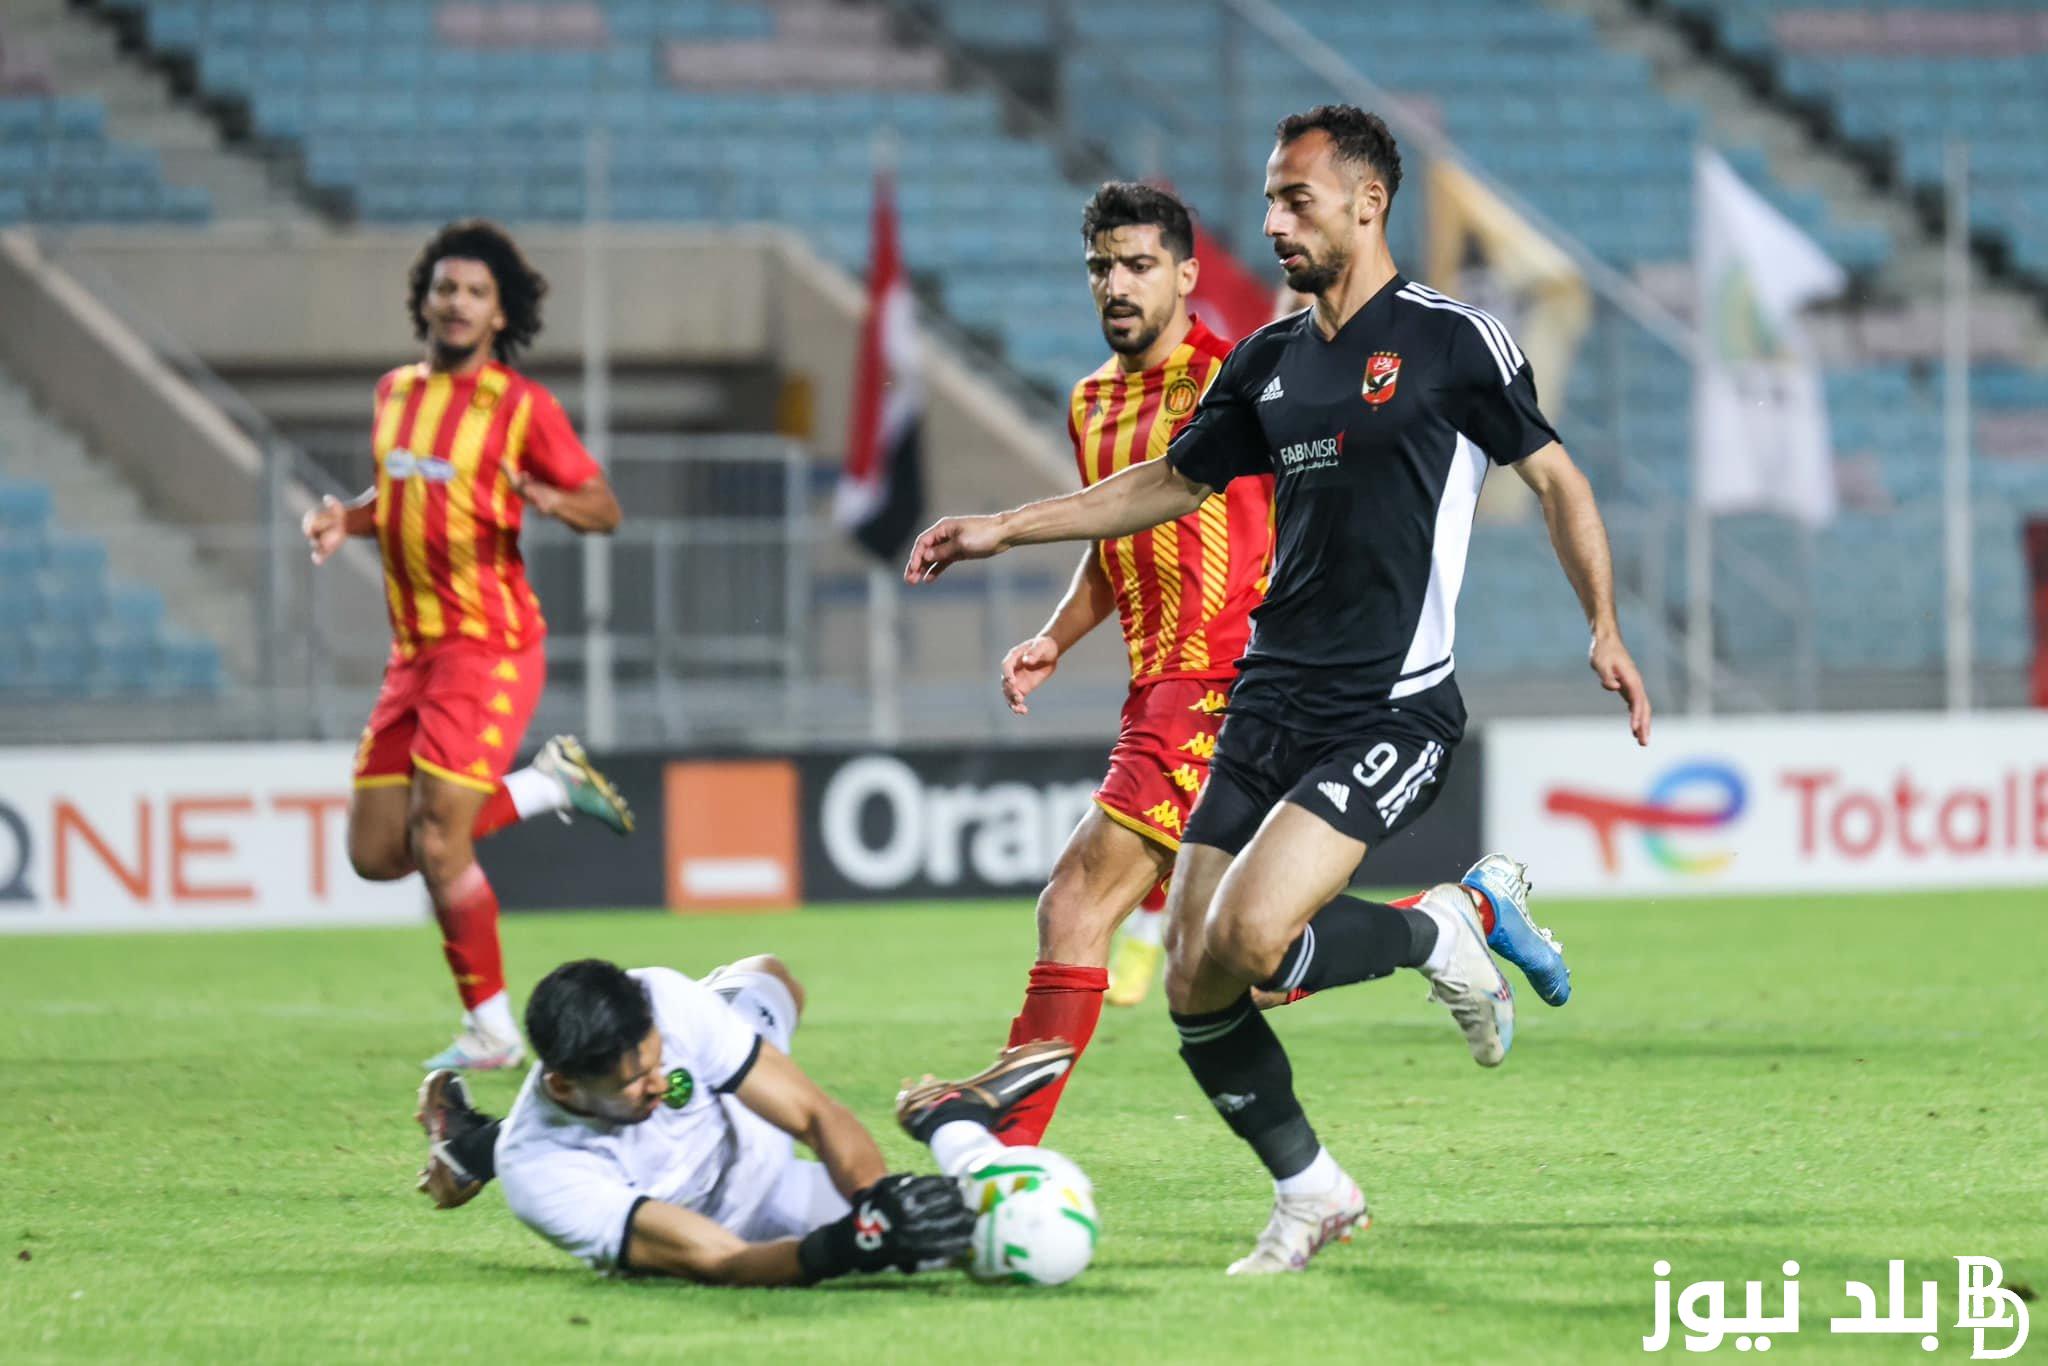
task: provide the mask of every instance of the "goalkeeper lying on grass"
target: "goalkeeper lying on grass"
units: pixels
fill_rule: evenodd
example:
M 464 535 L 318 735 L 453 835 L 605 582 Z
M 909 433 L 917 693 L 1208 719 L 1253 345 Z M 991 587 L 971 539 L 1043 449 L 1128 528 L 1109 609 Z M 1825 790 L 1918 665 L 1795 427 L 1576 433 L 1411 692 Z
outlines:
M 466 1203 L 495 1175 L 515 1216 L 549 1241 L 600 1271 L 667 1274 L 715 1284 L 802 1285 L 853 1272 L 928 1270 L 950 1265 L 967 1251 L 974 1224 L 953 1176 L 890 1174 L 870 1133 L 787 1056 L 803 1002 L 801 987 L 779 960 L 764 954 L 717 969 L 700 983 L 666 967 L 626 971 L 600 959 L 565 963 L 543 979 L 528 1002 L 525 1028 L 539 1058 L 507 1118 L 494 1120 L 473 1108 L 458 1072 L 437 1070 L 421 1086 L 419 1119 L 431 1143 L 419 1187 L 445 1209 Z M 1016 1103 L 1066 1074 L 1073 1050 L 1057 1040 L 1007 1051 L 988 1071 L 944 1090 L 943 1123 L 912 1126 L 951 1175 L 999 1144 L 990 1131 Z M 819 1160 L 795 1156 L 801 1140 Z M 920 1105 L 918 1115 L 931 1118 L 941 1107 Z

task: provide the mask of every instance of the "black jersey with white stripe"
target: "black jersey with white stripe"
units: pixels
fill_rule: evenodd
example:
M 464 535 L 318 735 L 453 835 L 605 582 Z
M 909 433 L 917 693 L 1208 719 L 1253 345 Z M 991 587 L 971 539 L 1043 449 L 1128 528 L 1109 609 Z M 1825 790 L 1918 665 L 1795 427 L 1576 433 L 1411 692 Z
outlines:
M 1396 275 L 1330 339 L 1317 330 L 1312 308 L 1249 335 L 1234 349 L 1195 414 L 1169 447 L 1168 457 L 1184 475 L 1218 490 L 1241 475 L 1275 475 L 1276 542 L 1269 591 L 1258 610 L 1229 708 L 1312 734 L 1342 735 L 1403 718 L 1424 735 L 1453 743 L 1463 735 L 1464 709 L 1453 676 L 1454 615 L 1477 498 L 1489 465 L 1512 465 L 1557 439 L 1539 409 L 1531 368 L 1504 326 L 1486 313 Z

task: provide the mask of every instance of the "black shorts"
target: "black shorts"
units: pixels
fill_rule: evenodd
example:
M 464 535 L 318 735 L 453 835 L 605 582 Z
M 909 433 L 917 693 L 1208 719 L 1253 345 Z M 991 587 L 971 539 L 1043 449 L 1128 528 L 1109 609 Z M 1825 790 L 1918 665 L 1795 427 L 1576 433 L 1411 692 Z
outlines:
M 1328 737 L 1310 735 L 1248 714 L 1232 713 L 1223 726 L 1206 785 L 1191 817 L 1182 841 L 1219 847 L 1235 856 L 1248 843 L 1271 810 L 1285 799 L 1303 807 L 1343 834 L 1373 847 L 1420 816 L 1435 800 L 1452 758 L 1452 745 L 1403 731 L 1369 728 L 1352 735 Z

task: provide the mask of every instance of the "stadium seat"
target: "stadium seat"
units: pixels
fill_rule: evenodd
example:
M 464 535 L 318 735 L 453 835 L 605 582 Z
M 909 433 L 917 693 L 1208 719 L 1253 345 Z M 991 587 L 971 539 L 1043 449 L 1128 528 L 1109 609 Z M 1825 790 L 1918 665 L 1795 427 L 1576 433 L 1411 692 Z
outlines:
M 363 221 L 418 224 L 477 210 L 520 221 L 576 221 L 585 213 L 587 132 L 610 130 L 613 215 L 636 222 L 771 219 L 803 231 L 823 255 L 856 272 L 864 267 L 875 128 L 921 135 L 897 170 L 906 259 L 957 322 L 996 348 L 1024 380 L 1056 396 L 1103 358 L 1076 263 L 1075 216 L 1087 188 L 1067 178 L 1068 150 L 1012 119 L 994 89 L 682 88 L 668 83 L 660 44 L 774 39 L 787 9 L 748 0 L 599 0 L 607 38 L 596 46 L 463 40 L 437 27 L 438 6 L 344 0 L 285 6 L 251 0 L 140 0 L 150 43 L 191 56 L 207 96 L 246 103 L 258 139 L 300 151 L 310 183 L 348 198 Z M 1588 15 L 1507 0 L 1442 0 L 1431 6 L 1362 9 L 1351 0 L 1280 0 L 1280 8 L 1378 81 L 1436 113 L 1450 133 L 1502 187 L 1622 270 L 1671 265 L 1691 252 L 1690 149 L 1706 132 L 1700 111 L 1663 94 L 1642 55 L 1610 48 Z M 1067 7 L 1086 42 L 1062 46 L 1053 5 L 1036 0 L 923 0 L 920 6 L 965 47 L 1013 63 L 1042 62 L 1072 127 L 1116 130 L 1115 157 L 1165 171 L 1219 233 L 1257 243 L 1256 168 L 1267 152 L 1271 116 L 1338 93 L 1273 44 L 1233 26 L 1228 63 L 1223 6 L 1108 0 Z M 2038 129 L 2048 125 L 2048 66 L 2035 56 L 1974 59 L 1779 49 L 1774 20 L 1809 0 L 1674 0 L 1774 66 L 1781 86 L 1822 101 L 1845 130 L 1889 145 L 1912 180 L 1939 175 L 1942 138 L 1963 131 L 1977 144 L 1979 220 L 2011 241 L 2013 260 L 2048 275 L 2048 203 Z M 1830 376 L 1827 397 L 1841 456 L 1871 473 L 1873 499 L 1819 539 L 1823 663 L 1842 668 L 1925 666 L 1937 650 L 1920 585 L 1892 582 L 1894 565 L 1927 561 L 1940 533 L 1923 509 L 1940 485 L 1938 398 L 1897 366 L 1870 366 Z M 1586 340 L 1567 395 L 1567 434 L 1603 492 L 1669 511 L 1690 493 L 1690 371 L 1636 330 L 1603 320 Z M 148 162 L 108 148 L 95 105 L 0 100 L 0 222 L 35 213 L 132 221 L 205 217 L 207 205 L 161 185 Z M 1474 538 L 1460 653 L 1468 669 L 1550 668 L 1576 613 L 1560 576 L 1528 573 L 1549 551 L 1526 529 L 1485 528 Z M 1821 198 L 1778 183 L 1759 149 L 1724 148 L 1740 174 L 1852 270 L 1876 270 L 1894 250 L 1881 226 L 1835 221 Z M 1979 540 L 1980 621 L 2003 631 L 2022 620 L 2012 528 L 1988 525 Z M 2010 510 L 2048 507 L 2048 461 L 1978 460 L 1975 493 Z M 1975 381 L 1986 412 L 2048 411 L 2048 382 L 2017 369 Z M 157 639 L 164 608 L 131 588 L 102 584 L 104 619 Z M 49 510 L 0 487 L 0 545 L 46 536 Z M 1731 649 L 1766 654 L 1788 646 L 1762 609 L 1730 624 Z M 1642 546 L 1616 530 L 1623 563 L 1654 564 L 1682 597 L 1677 541 Z M 119 689 L 135 676 L 140 651 L 101 640 L 93 677 Z M 1392 245 L 1405 262 L 1422 254 L 1420 213 L 1395 214 Z M 219 666 L 165 647 L 151 665 L 196 678 Z M 1857 573 L 1856 535 L 1887 547 L 1883 575 Z M 31 610 L 42 620 L 42 579 L 58 567 L 37 557 Z M 1856 605 L 1875 583 L 1897 600 L 1872 611 Z M 1144 84 L 1117 54 L 1142 43 Z M 14 179 L 22 147 L 36 148 L 32 179 Z M 79 566 L 69 588 L 89 595 L 91 572 Z M 1254 115 L 1243 124 L 1222 117 L 1232 102 Z M 424 145 L 409 130 L 424 124 L 443 135 Z M 65 166 L 61 194 L 44 161 Z

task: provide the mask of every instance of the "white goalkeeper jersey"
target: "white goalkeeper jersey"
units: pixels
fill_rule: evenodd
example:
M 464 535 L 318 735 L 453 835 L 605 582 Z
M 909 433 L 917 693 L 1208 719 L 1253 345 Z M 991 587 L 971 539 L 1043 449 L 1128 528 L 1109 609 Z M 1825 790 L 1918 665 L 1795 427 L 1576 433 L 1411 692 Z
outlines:
M 546 1093 L 540 1065 L 532 1069 L 496 1143 L 496 1170 L 509 1206 L 520 1220 L 558 1247 L 599 1270 L 616 1270 L 633 1210 L 644 1199 L 658 1199 L 699 1213 L 743 1234 L 791 1158 L 791 1139 L 730 1095 L 754 1065 L 765 1034 L 785 1040 L 794 1021 L 765 1020 L 760 1034 L 716 992 L 679 972 L 659 967 L 631 971 L 648 989 L 663 1047 L 662 1065 L 669 1079 L 669 1092 L 649 1120 L 621 1125 L 568 1112 Z

